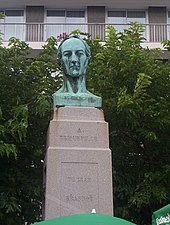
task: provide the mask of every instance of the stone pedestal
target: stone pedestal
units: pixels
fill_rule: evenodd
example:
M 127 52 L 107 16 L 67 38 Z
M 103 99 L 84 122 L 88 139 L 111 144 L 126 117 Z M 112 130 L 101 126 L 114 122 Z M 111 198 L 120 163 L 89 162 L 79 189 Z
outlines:
M 49 127 L 47 141 L 47 150 L 45 160 L 44 175 L 45 187 L 44 220 L 66 215 L 84 213 L 90 213 L 93 208 L 99 213 L 113 215 L 112 177 L 111 152 L 109 148 L 108 129 L 108 125 L 104 120 L 103 111 L 92 107 L 71 107 L 66 107 L 56 108 L 53 120 L 51 120 Z

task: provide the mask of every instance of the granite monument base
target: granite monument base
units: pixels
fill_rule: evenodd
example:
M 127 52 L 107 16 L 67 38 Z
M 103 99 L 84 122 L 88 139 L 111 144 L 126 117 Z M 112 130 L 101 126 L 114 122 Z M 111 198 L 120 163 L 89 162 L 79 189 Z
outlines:
M 111 152 L 109 148 L 108 131 L 108 125 L 104 120 L 103 110 L 90 107 L 71 107 L 66 107 L 55 108 L 54 117 L 51 121 L 49 127 L 47 141 L 47 149 L 44 166 L 44 179 L 45 191 L 44 214 L 44 218 L 45 220 L 65 215 L 86 213 L 90 213 L 92 209 L 95 209 L 97 213 L 113 215 L 112 177 Z

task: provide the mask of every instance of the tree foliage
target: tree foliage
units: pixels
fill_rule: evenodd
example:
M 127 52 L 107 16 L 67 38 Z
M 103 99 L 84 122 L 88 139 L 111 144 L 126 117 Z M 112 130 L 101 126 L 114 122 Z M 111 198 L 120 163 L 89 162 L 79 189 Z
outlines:
M 112 27 L 108 27 L 106 41 L 102 44 L 100 39 L 87 40 L 91 48 L 92 57 L 87 74 L 87 88 L 96 95 L 101 95 L 103 100 L 103 108 L 106 119 L 109 123 L 110 135 L 110 147 L 112 151 L 113 165 L 114 207 L 115 215 L 135 222 L 142 225 L 151 223 L 151 216 L 153 211 L 168 203 L 170 199 L 169 189 L 170 185 L 170 145 L 169 141 L 170 131 L 170 62 L 161 60 L 160 51 L 141 48 L 143 28 L 140 24 L 134 23 L 127 29 L 119 33 Z M 41 219 L 41 204 L 43 192 L 42 187 L 42 178 L 43 170 L 41 161 L 44 157 L 46 133 L 52 109 L 51 96 L 61 85 L 61 79 L 59 67 L 56 58 L 56 39 L 52 37 L 48 41 L 39 55 L 33 59 L 29 57 L 29 45 L 12 37 L 8 48 L 0 47 L 0 88 L 1 92 L 0 99 L 0 190 L 0 221 L 1 225 L 28 224 Z M 170 51 L 170 44 L 167 40 L 163 45 Z
M 112 151 L 113 167 L 114 201 L 115 215 L 135 222 L 139 224 L 150 224 L 152 212 L 165 205 L 170 201 L 170 193 L 169 191 L 170 183 L 169 179 L 170 175 L 170 143 L 169 139 L 170 131 L 170 65 L 169 61 L 160 60 L 161 58 L 160 50 L 152 50 L 141 48 L 143 28 L 141 24 L 133 23 L 130 28 L 118 34 L 113 27 L 108 27 L 108 34 L 105 45 L 101 45 L 99 40 L 94 40 L 90 43 L 93 54 L 88 76 L 88 82 L 91 89 L 102 96 L 103 102 L 103 107 L 106 119 L 109 123 L 110 127 L 110 147 Z M 164 45 L 169 49 L 170 43 L 165 41 Z
M 41 219 L 42 191 L 42 176 L 43 172 L 42 167 L 43 163 L 40 161 L 44 158 L 46 134 L 48 122 L 50 118 L 52 109 L 51 98 L 52 93 L 60 86 L 61 80 L 58 76 L 52 76 L 59 66 L 56 60 L 56 39 L 50 38 L 41 53 L 33 59 L 29 58 L 29 54 L 30 50 L 27 44 L 17 39 L 11 38 L 8 48 L 0 46 L 0 88 L 1 92 L 0 99 L 0 169 L 1 172 L 0 177 L 0 224 L 4 225 L 23 224 L 32 222 Z

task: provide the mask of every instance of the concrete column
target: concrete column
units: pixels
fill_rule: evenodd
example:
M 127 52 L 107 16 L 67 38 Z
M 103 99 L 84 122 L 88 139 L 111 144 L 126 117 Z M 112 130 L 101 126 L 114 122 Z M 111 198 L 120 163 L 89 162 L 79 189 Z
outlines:
M 87 9 L 87 22 L 90 23 L 105 23 L 105 6 L 88 6 Z
M 43 41 L 44 37 L 44 24 L 43 26 L 44 20 L 44 6 L 27 6 L 26 9 L 26 24 L 27 22 L 26 31 L 26 41 Z
M 148 10 L 149 25 L 149 29 L 150 41 L 153 42 L 160 42 L 167 39 L 167 12 L 166 7 L 149 7 Z
M 166 7 L 149 7 L 148 9 L 149 23 L 165 23 L 167 22 L 166 11 Z
M 88 25 L 88 32 L 91 36 L 92 39 L 97 37 L 97 36 L 101 38 L 103 41 L 105 38 L 105 6 L 88 6 L 87 9 L 87 22 L 90 23 L 95 23 L 95 26 L 94 24 Z

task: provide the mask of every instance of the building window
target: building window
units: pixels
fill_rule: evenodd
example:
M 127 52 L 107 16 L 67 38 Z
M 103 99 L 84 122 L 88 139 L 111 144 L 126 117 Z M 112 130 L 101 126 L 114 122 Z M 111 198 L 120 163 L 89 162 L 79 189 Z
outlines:
M 22 10 L 5 10 L 5 13 L 6 17 L 12 17 L 17 18 L 25 16 L 24 15 L 24 11 Z
M 6 16 L 3 16 L 5 17 L 0 19 L 0 30 L 3 35 L 4 36 L 2 36 L 4 40 L 9 40 L 9 38 L 14 37 L 18 38 L 22 40 L 24 40 L 25 36 L 24 38 L 24 10 L 2 10 L 4 11 L 0 11 Z
M 133 21 L 131 22 L 135 21 L 143 23 L 145 23 L 145 11 L 127 11 L 127 23 L 129 21 Z
M 54 17 L 65 17 L 65 11 L 63 10 L 47 10 L 47 18 Z
M 168 19 L 167 23 L 168 23 L 167 29 L 168 33 L 168 37 L 167 37 L 169 41 L 170 37 L 170 11 L 168 11 Z M 164 40 L 165 40 L 165 39 L 164 38 Z
M 107 18 L 108 23 L 114 24 L 115 29 L 119 32 L 126 28 L 128 28 L 128 26 L 127 24 L 131 22 L 138 22 L 144 24 L 146 24 L 146 15 L 145 11 L 108 11 Z
M 66 11 L 66 17 L 69 18 L 69 17 L 76 18 L 84 18 L 85 16 L 85 15 L 84 11 Z
M 50 37 L 51 36 L 58 37 L 60 34 L 65 33 L 69 34 L 72 31 L 78 29 L 83 32 L 86 32 L 85 19 L 85 11 L 81 10 L 47 10 L 46 17 L 46 38 Z

